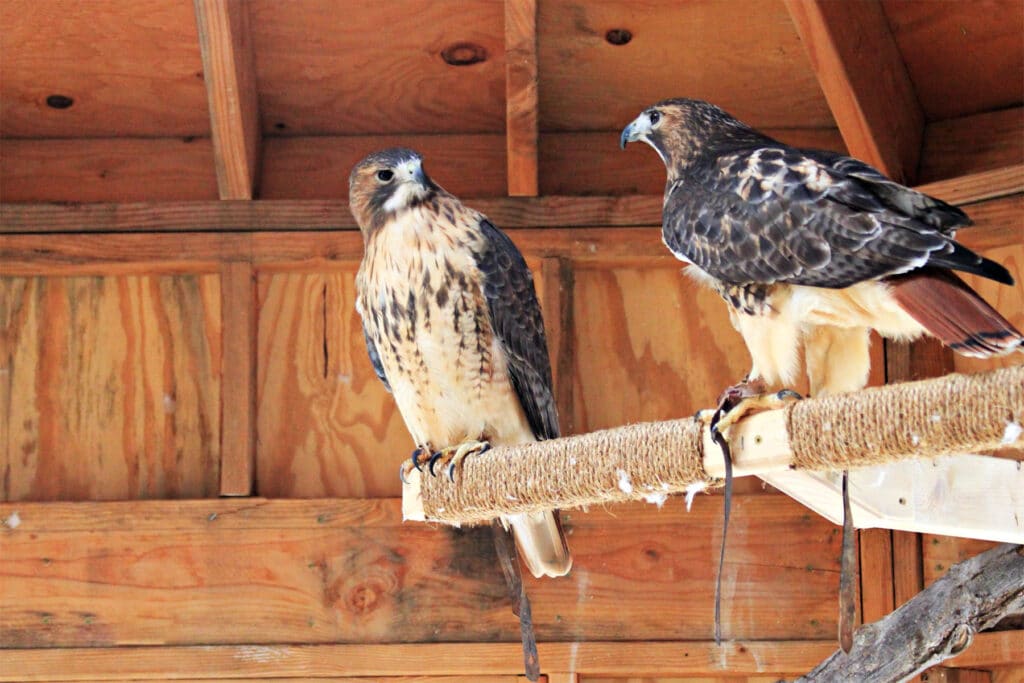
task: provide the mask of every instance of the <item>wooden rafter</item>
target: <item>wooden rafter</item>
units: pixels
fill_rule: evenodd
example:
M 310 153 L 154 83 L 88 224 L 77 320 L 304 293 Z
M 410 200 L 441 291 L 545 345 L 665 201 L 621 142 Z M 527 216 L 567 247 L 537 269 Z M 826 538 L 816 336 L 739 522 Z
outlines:
M 245 231 L 323 229 L 357 229 L 346 202 L 338 200 L 265 200 L 257 202 L 150 202 L 62 204 L 42 203 L 0 203 L 0 233 L 175 231 Z M 655 226 L 661 224 L 661 195 L 575 197 L 555 196 L 532 198 L 484 198 L 468 201 L 470 205 L 486 214 L 503 228 L 540 227 Z M 979 227 L 992 228 L 990 237 L 998 242 L 1019 241 L 1021 196 L 1024 191 L 1024 165 L 1016 165 L 920 186 L 920 190 L 956 204 L 974 204 L 967 210 Z M 981 236 L 977 228 L 959 233 L 961 241 L 974 245 Z
M 865 160 L 900 182 L 908 183 L 914 180 L 919 159 L 925 122 L 924 114 L 898 47 L 893 37 L 880 0 L 861 0 L 857 2 L 831 2 L 827 0 L 786 0 L 787 7 L 810 57 L 810 61 L 851 155 Z
M 255 196 L 260 156 L 260 131 L 257 95 L 248 14 L 248 4 L 242 0 L 194 0 L 197 26 L 210 112 L 212 136 L 220 199 L 251 199 Z
M 538 192 L 538 64 L 537 49 L 537 0 L 506 0 L 505 5 L 506 97 L 506 133 L 508 184 L 508 195 L 513 196 L 536 196 Z

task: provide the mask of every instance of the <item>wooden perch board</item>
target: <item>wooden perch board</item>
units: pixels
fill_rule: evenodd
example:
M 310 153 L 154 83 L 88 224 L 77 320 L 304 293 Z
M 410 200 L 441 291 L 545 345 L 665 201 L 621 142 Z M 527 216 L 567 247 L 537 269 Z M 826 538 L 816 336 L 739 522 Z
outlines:
M 741 420 L 728 431 L 736 476 L 755 474 L 791 487 L 794 497 L 837 520 L 838 495 L 829 496 L 807 472 L 872 466 L 859 477 L 853 492 L 858 504 L 854 519 L 866 525 L 1024 542 L 1024 474 L 1016 461 L 979 456 L 966 461 L 944 455 L 1011 445 L 1021 441 L 1024 418 L 1024 365 L 971 376 L 962 375 L 874 388 L 851 394 L 801 401 L 782 410 L 769 411 Z M 550 441 L 496 449 L 464 461 L 454 483 L 413 470 L 403 491 L 404 513 L 408 519 L 471 523 L 497 516 L 554 507 L 563 508 L 636 499 L 663 499 L 666 494 L 703 489 L 724 474 L 721 456 L 708 431 L 688 419 L 671 422 L 639 424 Z M 806 479 L 817 486 L 800 488 Z M 992 495 L 975 495 L 982 489 Z

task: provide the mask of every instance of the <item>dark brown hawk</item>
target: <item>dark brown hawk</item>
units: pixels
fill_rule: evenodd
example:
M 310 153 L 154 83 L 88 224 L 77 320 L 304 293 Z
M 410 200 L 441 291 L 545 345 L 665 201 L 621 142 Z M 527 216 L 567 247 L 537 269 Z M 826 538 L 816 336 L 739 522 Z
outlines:
M 656 150 L 668 169 L 663 212 L 663 241 L 678 258 L 695 266 L 687 271 L 719 292 L 729 305 L 731 319 L 743 337 L 754 361 L 748 379 L 789 385 L 796 377 L 801 346 L 805 347 L 807 371 L 813 395 L 860 389 L 867 382 L 869 330 L 876 329 L 883 337 L 910 340 L 924 334 L 935 336 L 961 354 L 985 357 L 1022 349 L 1022 335 L 950 270 L 960 270 L 1012 285 L 1013 279 L 1003 266 L 977 255 L 954 240 L 954 230 L 971 224 L 962 210 L 894 182 L 863 162 L 832 152 L 792 148 L 754 130 L 709 102 L 672 98 L 649 107 L 624 129 L 619 142 L 644 141 Z

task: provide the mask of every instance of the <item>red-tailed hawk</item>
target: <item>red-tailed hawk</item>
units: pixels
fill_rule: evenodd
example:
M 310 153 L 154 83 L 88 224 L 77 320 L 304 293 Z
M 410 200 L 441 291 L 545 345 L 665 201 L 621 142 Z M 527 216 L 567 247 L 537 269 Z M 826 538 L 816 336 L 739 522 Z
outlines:
M 650 106 L 622 131 L 619 145 L 641 140 L 654 148 L 668 168 L 663 210 L 663 240 L 674 255 L 693 266 L 686 271 L 722 295 L 751 355 L 752 367 L 744 383 L 730 388 L 712 419 L 712 433 L 722 446 L 727 466 L 725 515 L 728 522 L 731 474 L 727 444 L 716 431 L 748 411 L 778 402 L 772 395 L 749 399 L 720 422 L 724 410 L 751 393 L 763 391 L 766 384 L 789 385 L 796 379 L 802 348 L 811 391 L 816 396 L 860 389 L 866 384 L 870 365 L 869 332 L 872 328 L 885 338 L 910 340 L 929 333 L 963 355 L 986 357 L 1024 349 L 1023 335 L 951 271 L 960 270 L 1012 285 L 1013 281 L 1005 267 L 977 255 L 954 241 L 954 231 L 971 223 L 960 209 L 894 182 L 861 161 L 832 152 L 795 149 L 753 130 L 711 103 L 676 98 Z M 854 616 L 853 581 L 854 555 L 846 474 L 843 478 L 844 522 L 841 592 L 840 641 L 845 651 L 851 647 Z M 719 637 L 719 592 L 716 588 L 716 641 Z
M 647 108 L 621 132 L 620 144 L 641 140 L 654 148 L 667 166 L 663 216 L 663 240 L 676 257 L 695 266 L 686 270 L 722 295 L 753 359 L 749 379 L 784 385 L 794 382 L 803 346 L 812 396 L 861 389 L 868 379 L 870 328 L 885 338 L 909 340 L 929 333 L 963 355 L 986 357 L 1022 349 L 1022 334 L 950 271 L 960 270 L 1012 285 L 1013 279 L 1003 266 L 977 255 L 954 240 L 954 231 L 971 223 L 960 209 L 896 183 L 861 161 L 832 152 L 796 149 L 765 136 L 708 102 L 673 98 Z
M 393 393 L 400 412 L 418 448 L 414 461 L 417 467 L 441 458 L 451 477 L 460 457 L 491 445 L 509 445 L 559 436 L 545 332 L 530 272 L 514 243 L 485 217 L 434 183 L 424 172 L 420 155 L 408 149 L 389 149 L 369 155 L 355 166 L 350 175 L 350 206 L 365 239 L 365 253 L 357 278 L 357 307 L 362 317 L 367 347 L 377 373 Z M 572 560 L 555 513 L 515 515 L 509 518 L 523 561 L 535 576 L 563 576 L 570 570 Z

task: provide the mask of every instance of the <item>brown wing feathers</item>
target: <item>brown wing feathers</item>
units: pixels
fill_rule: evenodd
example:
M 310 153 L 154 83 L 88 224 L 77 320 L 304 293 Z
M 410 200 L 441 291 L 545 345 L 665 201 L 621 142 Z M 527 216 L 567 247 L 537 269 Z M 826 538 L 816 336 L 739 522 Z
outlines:
M 936 268 L 924 268 L 904 275 L 888 278 L 892 295 L 902 308 L 929 332 L 957 352 L 967 356 L 986 357 L 1005 354 L 1015 350 L 1024 350 L 1024 336 L 1008 321 L 969 287 L 964 281 L 951 272 Z

